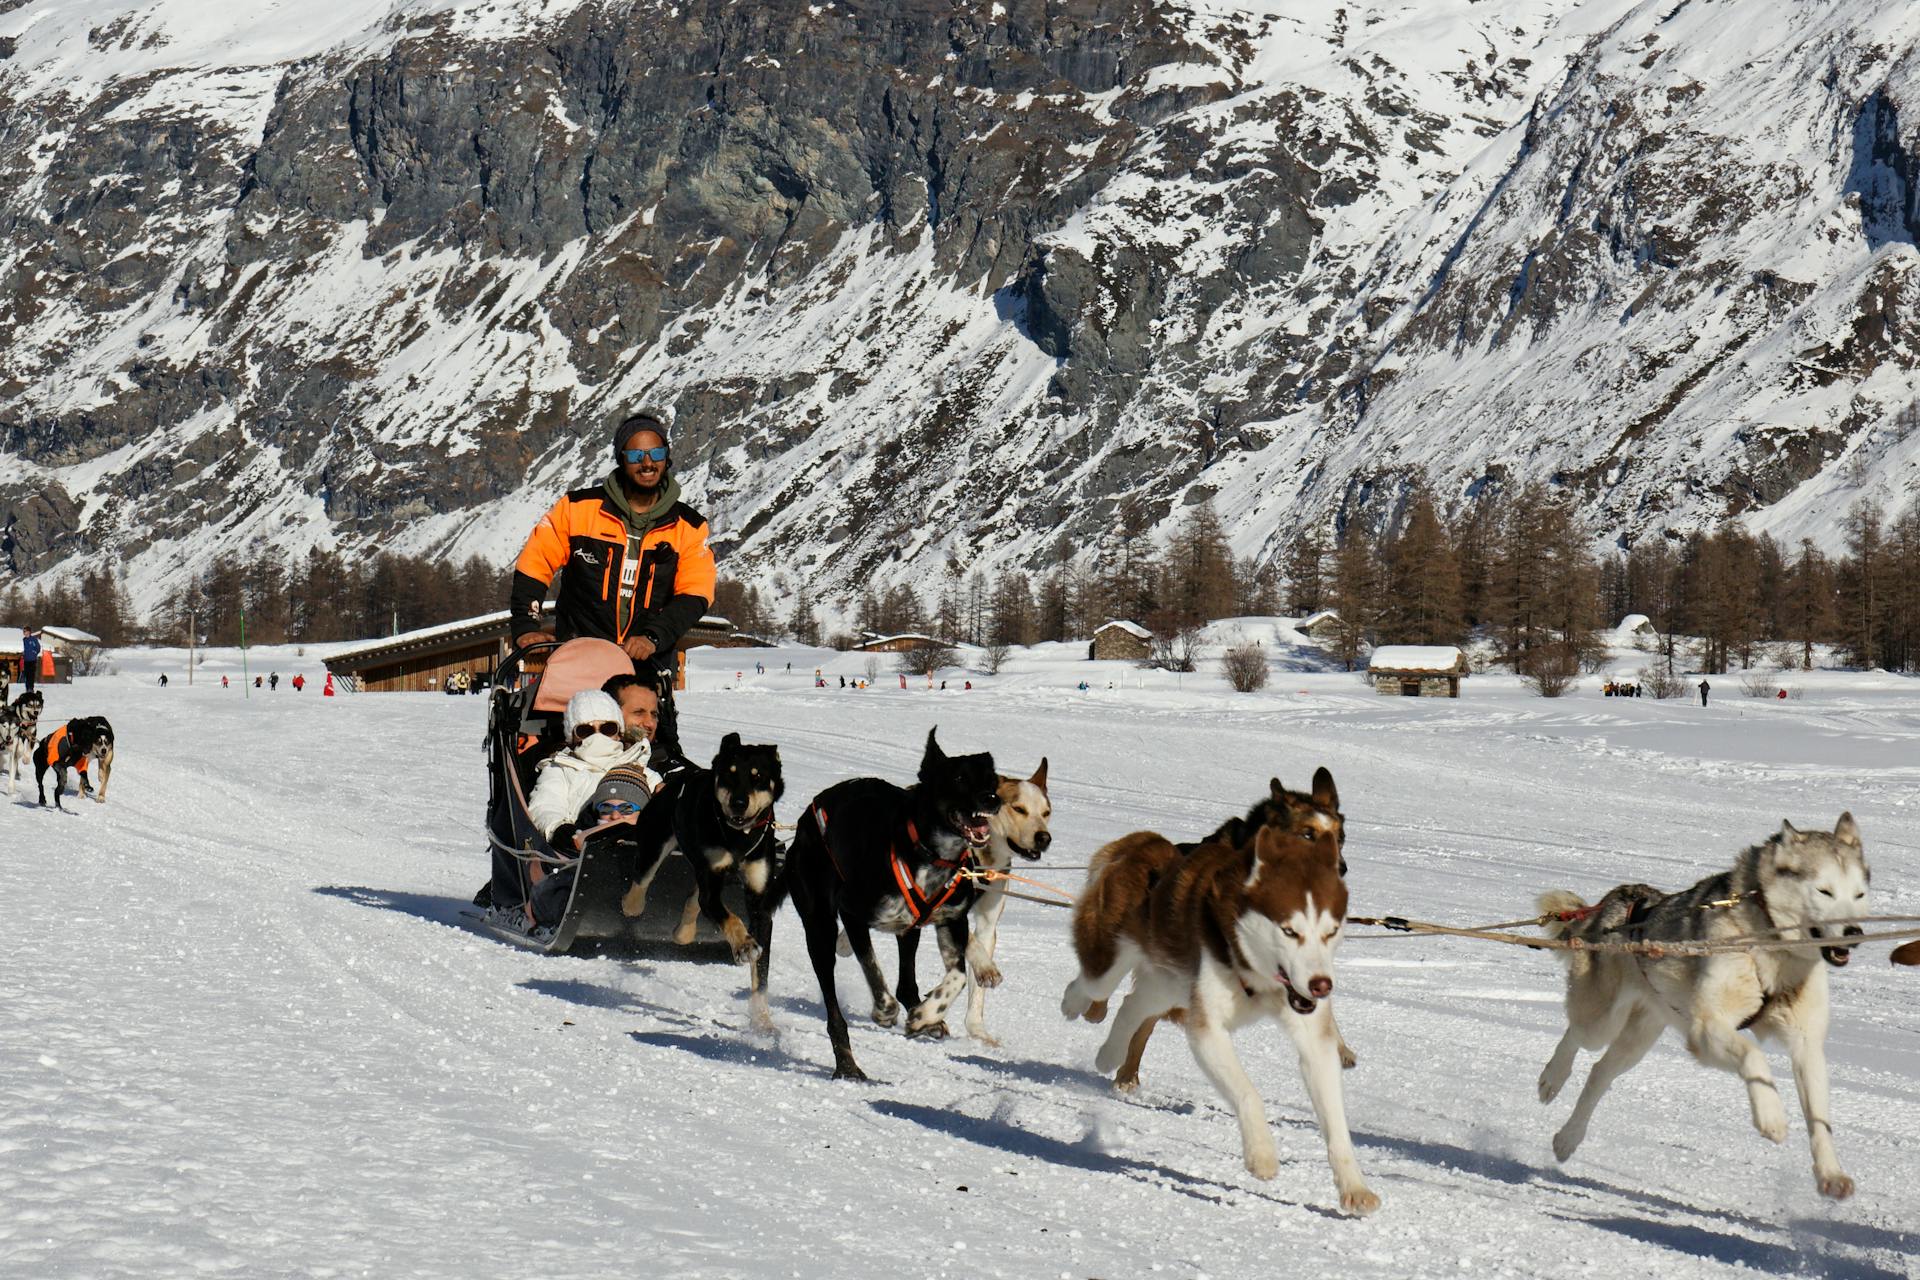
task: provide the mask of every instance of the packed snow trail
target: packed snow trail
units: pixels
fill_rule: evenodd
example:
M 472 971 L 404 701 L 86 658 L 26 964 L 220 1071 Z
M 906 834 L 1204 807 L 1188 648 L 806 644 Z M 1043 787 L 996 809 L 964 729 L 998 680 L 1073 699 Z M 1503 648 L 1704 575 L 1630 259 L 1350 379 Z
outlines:
M 221 691 L 215 664 L 186 687 L 176 653 L 122 654 L 123 674 L 50 689 L 47 721 L 106 713 L 120 743 L 108 805 L 37 811 L 30 790 L 0 813 L 0 891 L 14 908 L 0 978 L 0 1273 L 43 1276 L 268 1275 L 1077 1276 L 1319 1274 L 1360 1276 L 1807 1273 L 1869 1280 L 1912 1275 L 1920 1223 L 1920 989 L 1876 948 L 1833 977 L 1836 1142 L 1860 1195 L 1837 1206 L 1815 1195 L 1798 1109 L 1784 1148 L 1753 1134 L 1737 1080 L 1694 1065 L 1671 1035 L 1607 1097 L 1577 1158 L 1557 1167 L 1547 1145 L 1569 1102 L 1537 1103 L 1533 1084 L 1559 1033 L 1561 974 L 1549 955 L 1436 939 L 1349 940 L 1336 969 L 1340 1021 L 1362 1061 L 1344 1083 L 1361 1165 L 1385 1204 L 1373 1220 L 1344 1220 L 1291 1053 L 1276 1028 L 1247 1029 L 1237 1042 L 1272 1116 L 1283 1165 L 1269 1184 L 1242 1171 L 1234 1123 L 1171 1030 L 1154 1040 L 1138 1096 L 1117 1098 L 1090 1068 L 1103 1029 L 1060 1022 L 1056 1000 L 1073 967 L 1064 911 L 1015 902 L 1001 925 L 1002 986 L 986 1005 L 999 1045 L 912 1042 L 870 1024 L 856 967 L 840 966 L 858 1056 L 877 1085 L 836 1085 L 816 987 L 791 910 L 776 925 L 772 983 L 776 1037 L 748 1034 L 743 981 L 731 965 L 539 957 L 461 928 L 459 913 L 484 876 L 482 698 Z M 1460 702 L 1376 698 L 1349 676 L 1283 674 L 1265 695 L 1071 660 L 1077 649 L 1041 647 L 969 693 L 838 689 L 866 660 L 814 650 L 760 652 L 771 672 L 734 681 L 739 656 L 699 652 L 683 715 L 696 756 L 728 729 L 782 746 L 788 822 L 827 783 L 864 772 L 908 780 L 931 725 L 950 750 L 990 749 L 1010 773 L 1050 760 L 1055 843 L 1041 867 L 1079 865 L 1103 840 L 1143 826 L 1192 837 L 1259 795 L 1271 774 L 1301 786 L 1318 763 L 1333 768 L 1348 817 L 1353 910 L 1469 923 L 1527 914 L 1538 890 L 1641 880 L 1679 889 L 1789 818 L 1823 826 L 1850 807 L 1866 835 L 1878 912 L 1920 914 L 1920 685 L 1888 677 L 1810 676 L 1804 700 L 1688 705 L 1579 696 L 1545 703 L 1498 677 L 1475 677 Z M 319 664 L 272 652 L 283 675 Z M 1071 890 L 1082 873 L 1038 871 Z

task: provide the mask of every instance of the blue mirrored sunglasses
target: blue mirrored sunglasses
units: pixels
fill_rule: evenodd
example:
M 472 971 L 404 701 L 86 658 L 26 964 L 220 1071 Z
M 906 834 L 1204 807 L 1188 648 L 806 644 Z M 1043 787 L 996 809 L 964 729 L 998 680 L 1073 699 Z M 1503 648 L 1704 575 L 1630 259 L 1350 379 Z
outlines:
M 645 448 L 623 449 L 618 451 L 624 462 L 628 464 L 638 464 L 644 460 L 664 463 L 669 457 L 669 449 L 665 445 Z
M 595 805 L 596 812 L 600 814 L 630 814 L 640 812 L 642 806 L 628 801 L 604 801 Z

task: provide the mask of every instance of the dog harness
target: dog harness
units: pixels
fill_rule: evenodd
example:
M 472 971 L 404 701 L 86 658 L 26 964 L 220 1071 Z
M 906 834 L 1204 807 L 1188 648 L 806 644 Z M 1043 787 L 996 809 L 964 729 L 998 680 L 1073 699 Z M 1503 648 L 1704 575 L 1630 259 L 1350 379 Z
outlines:
M 69 735 L 68 727 L 64 724 L 52 733 L 41 745 L 37 754 L 38 758 L 37 763 L 48 769 L 62 763 L 63 748 Z M 84 774 L 88 773 L 88 764 L 91 758 L 90 754 L 81 754 L 75 763 L 78 772 Z
M 897 886 L 911 914 L 911 928 L 921 928 L 954 894 L 962 882 L 968 879 L 967 872 L 972 861 L 972 851 L 969 847 L 958 859 L 934 858 L 931 865 L 953 871 L 944 889 L 936 899 L 922 892 L 900 855 L 900 847 L 896 842 L 889 847 L 889 864 Z M 837 875 L 844 883 L 847 878 L 827 835 L 827 815 L 815 805 L 810 805 L 808 812 L 815 822 Z M 916 825 L 910 817 L 905 821 L 908 849 L 920 847 Z

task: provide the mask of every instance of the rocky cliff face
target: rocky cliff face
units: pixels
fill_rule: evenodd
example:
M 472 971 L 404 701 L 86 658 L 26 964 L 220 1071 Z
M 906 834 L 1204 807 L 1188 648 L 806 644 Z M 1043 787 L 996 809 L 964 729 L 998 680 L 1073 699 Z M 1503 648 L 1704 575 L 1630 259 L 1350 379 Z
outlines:
M 1270 551 L 1304 522 L 1387 515 L 1415 474 L 1460 499 L 1536 475 L 1570 486 L 1610 536 L 1635 537 L 1737 515 L 1790 536 L 1828 534 L 1854 496 L 1920 492 L 1920 448 L 1893 425 L 1914 396 L 1915 47 L 1920 17 L 1893 0 L 1792 7 L 1755 0 L 1467 0 L 1221 7 L 1142 0 L 736 4 L 726 0 L 335 0 L 322 17 L 288 0 L 234 9 L 202 0 L 0 2 L 0 553 L 27 579 L 107 555 L 126 562 L 137 600 L 155 604 L 178 569 L 217 549 L 335 544 L 508 557 L 553 492 L 601 469 L 607 424 L 641 399 L 676 406 L 676 459 L 736 575 L 805 577 L 826 597 L 941 570 L 1036 562 L 1062 533 L 1093 555 L 1121 497 L 1140 492 L 1165 516 L 1212 497 L 1243 552 Z

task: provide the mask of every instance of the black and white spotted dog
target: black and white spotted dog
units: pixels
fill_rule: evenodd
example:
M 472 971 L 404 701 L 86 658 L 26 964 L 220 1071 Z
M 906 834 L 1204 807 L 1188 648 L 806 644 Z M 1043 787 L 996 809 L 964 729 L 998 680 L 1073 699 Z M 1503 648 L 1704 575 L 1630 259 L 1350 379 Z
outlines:
M 22 767 L 30 766 L 37 737 L 37 725 L 44 706 L 44 697 L 37 689 L 23 693 L 9 705 L 0 697 L 0 767 L 8 770 L 8 795 L 10 799 L 14 796 Z

